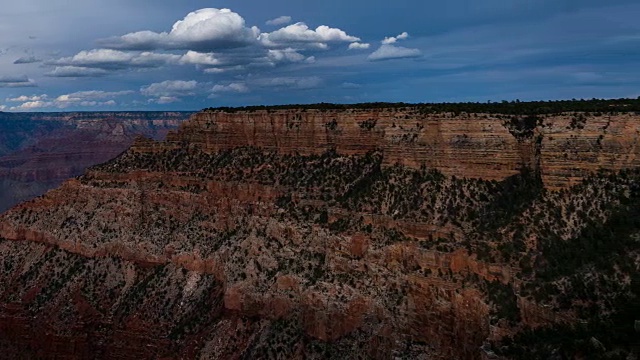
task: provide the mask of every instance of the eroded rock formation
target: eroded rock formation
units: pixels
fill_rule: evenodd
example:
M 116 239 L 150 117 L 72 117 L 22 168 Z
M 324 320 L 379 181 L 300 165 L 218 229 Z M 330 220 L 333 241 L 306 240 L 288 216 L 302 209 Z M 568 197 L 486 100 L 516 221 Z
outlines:
M 28 348 L 38 357 L 179 358 L 337 358 L 478 359 L 490 353 L 488 343 L 504 356 L 515 356 L 531 331 L 592 323 L 606 330 L 606 321 L 620 315 L 637 296 L 638 262 L 638 170 L 618 170 L 635 166 L 635 115 L 590 116 L 577 128 L 571 115 L 539 117 L 532 121 L 494 115 L 428 115 L 409 109 L 334 111 L 306 110 L 200 113 L 161 142 L 140 139 L 126 152 L 37 199 L 15 207 L 0 217 L 0 351 L 16 355 Z M 609 340 L 609 351 L 633 351 Z M 499 343 L 512 336 L 516 340 L 508 346 Z M 588 312 L 597 305 L 600 316 Z

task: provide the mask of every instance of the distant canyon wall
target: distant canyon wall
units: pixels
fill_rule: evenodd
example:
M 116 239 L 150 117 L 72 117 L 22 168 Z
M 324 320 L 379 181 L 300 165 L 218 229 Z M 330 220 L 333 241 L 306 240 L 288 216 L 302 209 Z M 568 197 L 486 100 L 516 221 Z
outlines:
M 179 124 L 190 117 L 190 113 L 170 112 L 123 112 L 119 113 L 26 113 L 16 114 L 0 113 L 0 130 L 2 130 L 0 150 L 0 213 L 19 203 L 40 195 L 50 189 L 57 187 L 65 180 L 82 174 L 87 167 L 107 161 L 126 150 L 133 142 L 136 136 L 142 135 L 159 140 L 164 139 L 169 130 L 177 128 Z

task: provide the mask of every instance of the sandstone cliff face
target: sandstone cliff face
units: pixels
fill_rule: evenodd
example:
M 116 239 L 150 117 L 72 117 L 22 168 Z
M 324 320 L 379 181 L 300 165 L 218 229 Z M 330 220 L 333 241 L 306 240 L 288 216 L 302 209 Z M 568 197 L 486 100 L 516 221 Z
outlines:
M 227 113 L 218 111 L 198 113 L 176 133 L 169 136 L 168 141 L 177 143 L 185 141 L 211 152 L 247 145 L 286 153 L 317 154 L 332 148 L 343 154 L 362 154 L 379 148 L 385 153 L 384 164 L 399 164 L 416 168 L 424 165 L 442 171 L 445 175 L 493 180 L 501 180 L 516 173 L 524 166 L 535 168 L 539 166 L 545 185 L 552 188 L 561 188 L 576 184 L 585 176 L 600 169 L 618 170 L 638 166 L 639 160 L 640 117 L 634 114 L 601 115 L 597 116 L 587 115 L 584 120 L 577 121 L 574 114 L 541 116 L 532 138 L 517 139 L 506 125 L 511 117 L 497 114 L 422 114 L 416 108 L 356 110 L 345 111 L 331 110 L 271 110 Z M 539 135 L 541 144 L 535 143 Z
M 516 138 L 511 135 L 500 119 L 490 116 L 455 118 L 445 115 L 422 115 L 415 109 L 401 110 L 387 109 L 372 111 L 324 111 L 316 110 L 294 111 L 259 111 L 243 113 L 206 112 L 197 114 L 174 135 L 170 135 L 167 140 L 178 142 L 183 141 L 201 145 L 205 150 L 214 152 L 241 146 L 255 146 L 270 151 L 278 151 L 286 153 L 317 154 L 333 148 L 341 154 L 361 154 L 378 149 L 384 150 L 384 161 L 386 165 L 398 163 L 417 168 L 424 164 L 431 168 L 437 168 L 447 175 L 475 177 L 498 180 L 517 173 L 523 161 Z
M 603 131 L 597 118 L 588 118 L 585 127 L 571 129 L 572 117 L 545 117 L 525 134 L 497 116 L 425 116 L 410 109 L 348 112 L 292 111 L 198 114 L 161 142 L 139 138 L 130 150 L 35 200 L 16 206 L 0 218 L 0 350 L 16 355 L 27 346 L 44 358 L 101 356 L 113 358 L 402 358 L 481 359 L 483 345 L 539 328 L 580 323 L 595 303 L 608 317 L 633 289 L 640 251 L 635 241 L 639 228 L 622 222 L 640 210 L 636 197 L 640 173 L 633 171 L 585 176 L 600 168 L 617 169 L 633 165 L 630 129 L 635 129 L 632 116 L 620 115 Z M 584 237 L 609 221 L 627 230 L 594 245 Z M 567 143 L 582 144 L 587 152 L 601 153 L 602 161 L 584 155 L 561 167 Z M 602 148 L 588 146 L 592 137 L 606 130 Z M 606 158 L 616 150 L 628 157 Z M 581 256 L 566 256 L 580 250 Z

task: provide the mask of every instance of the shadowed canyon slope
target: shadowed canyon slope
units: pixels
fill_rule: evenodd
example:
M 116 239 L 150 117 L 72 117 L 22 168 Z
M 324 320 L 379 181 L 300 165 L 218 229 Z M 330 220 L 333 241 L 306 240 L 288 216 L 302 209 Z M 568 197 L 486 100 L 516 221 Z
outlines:
M 142 135 L 162 140 L 170 129 L 174 129 L 191 114 L 175 112 L 168 113 L 152 112 L 121 112 L 119 113 L 0 113 L 0 213 L 18 203 L 42 194 L 48 190 L 57 187 L 65 180 L 82 174 L 87 167 L 109 160 L 124 151 L 130 146 L 137 135 Z
M 569 357 L 591 354 L 613 357 L 637 353 L 637 334 L 633 331 L 640 292 L 640 171 L 635 168 L 640 115 L 622 112 L 524 116 L 485 114 L 428 113 L 417 107 L 374 109 L 282 109 L 200 112 L 161 141 L 139 138 L 128 151 L 37 199 L 18 205 L 0 217 L 0 351 L 32 357 L 177 358 L 227 359 L 254 358 L 393 358 L 416 359 L 546 358 L 554 354 Z

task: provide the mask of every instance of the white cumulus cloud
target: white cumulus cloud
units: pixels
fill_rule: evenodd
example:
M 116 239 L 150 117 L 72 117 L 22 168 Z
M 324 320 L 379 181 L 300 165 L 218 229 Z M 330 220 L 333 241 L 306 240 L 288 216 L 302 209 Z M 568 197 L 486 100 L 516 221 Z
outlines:
M 159 33 L 147 30 L 127 34 L 119 37 L 102 40 L 101 42 L 106 48 L 130 50 L 153 50 L 157 49 L 172 50 L 212 50 L 245 46 L 255 42 L 261 31 L 256 27 L 250 28 L 246 26 L 245 21 L 240 15 L 228 9 L 205 8 L 190 13 L 183 19 L 176 22 L 170 31 Z
M 260 40 L 266 47 L 291 47 L 295 45 L 307 45 L 313 48 L 323 49 L 328 47 L 327 43 L 336 42 L 353 42 L 360 41 L 360 38 L 349 35 L 343 30 L 323 25 L 319 26 L 314 30 L 310 28 L 304 23 L 300 22 L 287 26 L 269 33 L 261 33 Z
M 404 32 L 394 37 L 384 37 L 386 38 L 382 40 L 382 44 L 393 44 L 397 42 L 399 40 L 403 40 L 408 38 L 409 36 L 410 35 L 406 32 Z
M 221 59 L 216 57 L 214 53 L 202 53 L 190 50 L 184 55 L 180 58 L 180 63 L 185 64 L 201 65 L 212 66 L 220 66 L 224 64 L 224 63 Z
M 252 68 L 268 66 L 276 66 L 281 64 L 307 62 L 308 64 L 316 60 L 313 56 L 307 56 L 295 49 L 291 48 L 284 48 L 282 49 L 246 49 L 243 51 L 236 51 L 220 53 L 201 53 L 194 51 L 187 52 L 180 60 L 180 64 L 191 64 L 196 66 L 202 68 L 205 73 L 221 73 L 234 70 L 244 70 L 248 68 Z
M 136 72 L 163 68 L 171 71 L 178 66 L 191 66 L 206 74 L 220 74 L 230 72 L 245 72 L 245 75 L 263 73 L 275 67 L 283 67 L 298 64 L 297 69 L 315 62 L 320 55 L 319 50 L 325 50 L 332 46 L 339 44 L 350 49 L 368 49 L 370 45 L 341 29 L 325 25 L 311 27 L 302 22 L 292 23 L 290 16 L 281 16 L 268 21 L 272 32 L 261 32 L 259 28 L 247 23 L 241 15 L 229 9 L 204 8 L 189 13 L 163 31 L 146 29 L 100 40 L 96 49 L 86 49 L 73 54 L 61 56 L 55 60 L 43 61 L 43 67 L 47 68 L 45 76 L 74 78 L 106 76 L 127 71 Z M 25 57 L 22 61 L 27 63 L 34 59 Z M 17 86 L 0 83 L 0 87 Z M 179 98 L 185 94 L 161 96 L 174 96 Z M 332 56 L 328 51 L 324 56 Z

